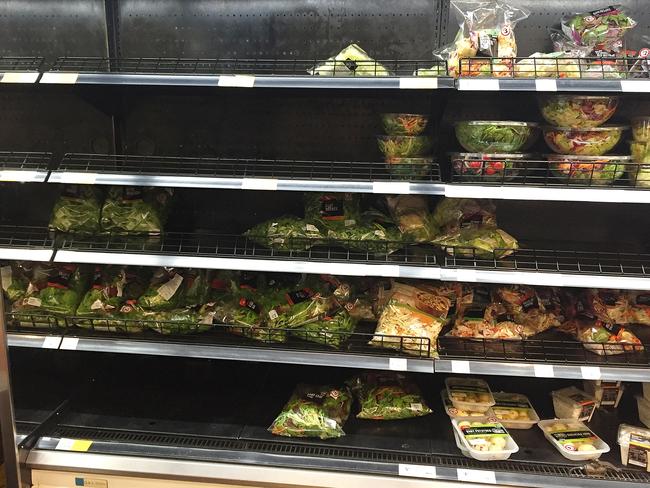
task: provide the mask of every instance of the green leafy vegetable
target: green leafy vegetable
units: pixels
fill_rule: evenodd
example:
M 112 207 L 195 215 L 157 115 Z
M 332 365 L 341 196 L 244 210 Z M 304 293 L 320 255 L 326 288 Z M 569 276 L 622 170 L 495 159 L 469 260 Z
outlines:
M 93 234 L 99 232 L 100 215 L 101 207 L 98 195 L 93 187 L 84 185 L 71 185 L 65 187 L 61 195 L 55 203 L 49 225 L 50 229 L 62 232 L 66 232 L 84 235 Z
M 494 121 L 465 121 L 456 123 L 455 130 L 457 139 L 464 149 L 471 152 L 488 153 L 509 153 L 524 150 L 532 144 L 538 134 L 538 129 L 535 124 L 530 124 L 522 122 Z
M 199 314 L 190 309 L 187 308 L 183 309 L 178 309 L 170 311 L 150 312 L 144 312 L 143 317 L 150 329 L 162 334 L 169 335 L 198 333 L 206 331 L 212 328 L 212 320 L 202 320 Z
M 355 251 L 366 252 L 378 255 L 384 255 L 389 254 L 403 248 L 405 244 L 399 230 L 393 227 L 385 227 L 378 223 L 372 224 L 362 224 L 352 227 L 328 231 L 328 238 L 336 240 L 327 242 L 333 246 L 338 246 Z
M 360 220 L 361 215 L 360 208 L 360 195 L 349 193 L 326 193 L 304 192 L 305 216 L 306 220 L 330 229 L 346 228 L 355 226 Z
M 317 244 L 319 239 L 323 237 L 321 230 L 315 225 L 304 220 L 294 217 L 287 216 L 267 221 L 257 225 L 246 232 L 245 235 L 255 242 L 271 248 L 285 251 L 298 250 L 305 250 Z
M 183 275 L 173 268 L 158 268 L 155 272 L 147 289 L 137 302 L 144 310 L 153 311 L 160 311 L 171 310 L 179 307 L 183 300 L 185 289 L 182 285 L 184 280 Z
M 167 217 L 172 190 L 159 188 L 119 187 L 111 187 L 101 213 L 101 227 L 104 232 L 119 233 L 161 233 Z
M 303 324 L 291 332 L 292 335 L 300 339 L 325 345 L 336 348 L 338 348 L 349 338 L 355 327 L 355 322 L 349 314 L 345 311 L 341 311 L 330 317 L 326 317 L 321 320 L 317 320 Z

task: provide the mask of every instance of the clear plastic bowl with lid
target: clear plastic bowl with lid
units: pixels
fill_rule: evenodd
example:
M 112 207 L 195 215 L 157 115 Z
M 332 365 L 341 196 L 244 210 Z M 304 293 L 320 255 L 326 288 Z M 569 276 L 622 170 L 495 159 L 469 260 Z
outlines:
M 422 134 L 426 128 L 428 122 L 429 116 L 421 114 L 395 113 L 385 113 L 381 115 L 383 127 L 387 135 L 401 135 L 416 136 Z
M 382 135 L 377 137 L 378 144 L 379 148 L 387 160 L 394 158 L 406 158 L 427 156 L 432 146 L 430 138 L 425 136 Z
M 544 127 L 543 130 L 545 140 L 550 149 L 559 154 L 589 156 L 601 156 L 612 150 L 620 141 L 623 131 L 627 129 L 627 126 L 603 126 L 599 127 L 584 129 L 578 129 L 562 127 Z
M 459 143 L 467 151 L 477 153 L 515 153 L 524 151 L 534 144 L 539 134 L 539 124 L 530 122 L 506 121 L 463 121 L 455 123 L 455 133 Z
M 634 141 L 643 142 L 650 142 L 650 116 L 638 116 L 632 118 L 631 121 L 632 133 Z
M 477 153 L 468 153 L 457 152 L 449 154 L 453 172 L 461 181 L 510 181 L 519 174 L 522 164 L 518 162 L 526 159 L 530 159 L 534 156 L 529 153 L 509 154 L 487 153 L 489 154 Z
M 609 120 L 615 112 L 619 102 L 619 96 L 583 95 L 555 94 L 547 94 L 539 96 L 539 104 L 541 112 L 545 120 L 554 126 L 574 128 L 590 128 L 600 126 Z
M 597 186 L 610 185 L 622 177 L 627 170 L 634 169 L 631 156 L 614 155 L 596 156 L 580 156 L 568 155 L 550 154 L 546 156 L 549 164 L 549 168 L 553 174 L 564 182 L 578 185 L 593 186 Z
M 424 179 L 430 175 L 434 161 L 434 157 L 395 157 L 391 158 L 386 158 L 386 167 L 393 178 L 399 180 L 413 180 Z
M 629 179 L 632 185 L 639 187 L 647 188 L 650 187 L 650 142 L 634 141 L 629 141 L 633 161 L 638 165 L 635 167 L 629 168 L 628 173 Z

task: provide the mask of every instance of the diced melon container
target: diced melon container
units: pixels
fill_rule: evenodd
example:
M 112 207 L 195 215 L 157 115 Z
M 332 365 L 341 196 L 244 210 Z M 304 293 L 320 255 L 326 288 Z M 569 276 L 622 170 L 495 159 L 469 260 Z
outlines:
M 450 418 L 459 419 L 466 419 L 489 418 L 496 418 L 492 409 L 490 407 L 487 411 L 483 412 L 472 410 L 467 410 L 457 409 L 452 403 L 448 395 L 447 390 L 441 390 L 441 398 L 445 411 Z
M 603 453 L 607 453 L 610 449 L 608 445 L 588 428 L 584 423 L 571 418 L 563 418 L 561 419 L 542 420 L 538 424 L 548 441 L 566 458 L 573 461 L 582 461 L 598 459 Z
M 583 380 L 583 387 L 585 392 L 594 397 L 600 406 L 610 406 L 617 407 L 623 394 L 624 388 L 621 381 L 586 380 Z
M 638 407 L 639 419 L 646 427 L 650 428 L 650 400 L 645 399 L 643 396 L 637 396 L 637 403 Z
M 479 379 L 469 378 L 447 378 L 445 381 L 447 393 L 453 405 L 456 409 L 465 411 L 486 412 L 494 405 L 495 401 L 489 386 L 485 381 Z
M 527 396 L 517 393 L 495 392 L 493 395 L 496 403 L 492 408 L 495 417 L 508 429 L 531 429 L 540 419 L 533 407 Z
M 588 422 L 590 421 L 598 404 L 594 397 L 575 387 L 571 386 L 558 390 L 552 391 L 553 404 L 556 418 L 571 419 Z
M 639 427 L 626 424 L 621 424 L 618 431 L 617 440 L 620 447 L 621 462 L 625 467 L 629 464 L 643 468 L 648 469 L 650 460 L 650 429 L 646 429 Z
M 512 454 L 517 452 L 519 448 L 502 424 L 498 422 L 492 422 L 488 420 L 475 421 L 452 419 L 452 423 L 458 447 L 464 455 L 480 461 L 495 461 L 508 459 Z

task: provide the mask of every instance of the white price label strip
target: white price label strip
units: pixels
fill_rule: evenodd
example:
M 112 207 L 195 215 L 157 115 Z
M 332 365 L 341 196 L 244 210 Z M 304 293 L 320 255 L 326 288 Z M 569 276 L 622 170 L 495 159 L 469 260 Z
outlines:
M 434 77 L 411 77 L 409 78 L 399 78 L 399 89 L 438 89 L 438 79 Z
M 66 337 L 62 340 L 60 348 L 62 350 L 76 350 L 79 340 L 79 338 Z
M 242 181 L 242 190 L 269 190 L 273 191 L 277 190 L 278 184 L 278 179 L 253 178 L 244 178 Z
M 29 181 L 35 178 L 37 173 L 34 171 L 7 170 L 0 170 L 0 181 Z
M 407 371 L 408 366 L 407 359 L 405 358 L 389 358 L 389 369 L 395 371 Z
M 650 92 L 650 81 L 642 80 L 620 80 L 621 88 L 622 92 L 646 92 L 644 93 Z
M 557 91 L 557 83 L 555 79 L 536 79 L 535 82 L 536 91 Z
M 491 471 L 478 470 L 466 469 L 457 469 L 457 476 L 459 481 L 464 482 L 468 482 L 490 484 L 496 484 L 496 480 L 495 473 Z
M 40 73 L 8 72 L 5 73 L 0 81 L 2 83 L 35 83 Z
M 534 366 L 534 373 L 535 377 L 551 378 L 555 377 L 553 365 L 539 364 Z
M 386 194 L 410 194 L 410 183 L 406 182 L 386 182 L 375 181 L 373 184 L 373 193 Z
M 64 183 L 85 184 L 94 185 L 97 179 L 98 174 L 94 173 L 85 173 L 79 172 L 69 173 L 65 172 L 57 175 L 59 183 Z
M 56 445 L 55 450 L 73 451 L 80 452 L 87 452 L 92 445 L 92 441 L 88 440 L 82 440 L 66 438 L 61 438 Z
M 42 84 L 76 84 L 79 74 L 77 73 L 58 73 L 45 73 L 39 82 Z
M 218 87 L 230 87 L 253 88 L 255 80 L 255 76 L 247 75 L 220 75 L 218 82 Z
M 592 380 L 597 380 L 601 379 L 601 371 L 599 367 L 581 366 L 581 373 L 583 379 Z
M 470 374 L 470 365 L 469 361 L 465 361 L 453 360 L 451 362 L 451 367 L 452 373 L 461 374 Z
M 436 470 L 435 466 L 414 465 L 406 464 L 399 464 L 398 469 L 399 476 L 411 477 L 426 478 L 434 479 L 437 477 Z
M 458 80 L 458 90 L 479 91 L 497 91 L 500 89 L 499 84 L 499 80 L 495 79 L 467 79 L 463 78 Z
M 59 346 L 61 339 L 61 337 L 46 337 L 43 342 L 42 344 L 42 348 L 47 349 L 57 349 Z

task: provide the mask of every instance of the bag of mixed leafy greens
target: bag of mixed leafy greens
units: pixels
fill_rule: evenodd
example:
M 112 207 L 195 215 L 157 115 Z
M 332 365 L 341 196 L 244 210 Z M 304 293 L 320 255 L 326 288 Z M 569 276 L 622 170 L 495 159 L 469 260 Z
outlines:
M 292 330 L 291 333 L 294 337 L 307 341 L 338 348 L 349 338 L 354 329 L 356 321 L 345 311 L 340 311 L 330 316 L 325 316 L 324 318 L 306 323 Z
M 291 397 L 268 430 L 273 434 L 290 437 L 315 437 L 324 439 L 341 437 L 345 435 L 342 427 L 349 417 L 352 401 L 348 388 L 337 388 L 329 386 L 319 386 L 298 384 Z
M 426 404 L 417 385 L 408 379 L 405 375 L 391 372 L 365 372 L 354 378 L 350 385 L 358 401 L 361 409 L 356 418 L 378 420 L 391 420 L 412 418 L 431 414 L 432 410 Z
M 456 257 L 499 259 L 509 256 L 519 247 L 517 240 L 506 232 L 501 229 L 489 226 L 478 226 L 459 229 L 436 237 L 431 242 L 445 248 L 447 253 Z
M 177 335 L 203 332 L 212 329 L 212 320 L 201 316 L 190 308 L 178 309 L 168 311 L 160 311 L 156 312 L 146 311 L 141 315 L 149 329 L 165 335 Z
M 328 193 L 304 192 L 305 216 L 305 220 L 309 221 L 322 223 L 326 227 L 332 229 L 354 227 L 358 225 L 361 219 L 360 202 L 360 195 L 351 193 Z
M 433 226 L 443 233 L 459 230 L 457 229 L 477 226 L 496 227 L 496 208 L 492 202 L 488 200 L 479 200 L 459 198 L 444 198 L 437 204 L 432 215 Z
M 323 234 L 317 226 L 302 219 L 289 216 L 286 216 L 270 220 L 257 225 L 247 231 L 244 235 L 248 237 L 253 241 L 267 247 L 284 251 L 299 250 L 306 250 L 317 244 L 319 239 L 323 237 Z
M 308 70 L 308 74 L 319 76 L 366 76 L 370 77 L 379 76 L 389 76 L 389 71 L 382 65 L 369 56 L 369 54 L 356 44 L 350 44 L 335 56 L 329 58 L 324 62 Z
M 182 286 L 184 278 L 180 271 L 174 268 L 157 268 L 154 273 L 147 289 L 138 300 L 139 306 L 148 311 L 159 311 L 172 310 L 179 307 L 182 303 L 186 289 Z
M 414 195 L 393 195 L 386 197 L 389 210 L 392 217 L 406 241 L 415 242 L 428 242 L 433 238 L 434 232 L 427 200 L 424 196 Z
M 85 235 L 98 233 L 100 224 L 100 214 L 101 208 L 100 199 L 97 191 L 94 187 L 85 185 L 68 185 L 63 188 L 62 194 L 55 203 L 50 221 L 49 228 L 58 231 Z
M 590 12 L 569 15 L 562 18 L 562 30 L 565 35 L 580 46 L 588 46 L 596 55 L 610 55 L 624 51 L 623 38 L 628 30 L 636 26 L 636 21 L 627 15 L 627 10 L 618 5 L 601 8 Z
M 0 272 L 2 288 L 7 299 L 12 303 L 24 297 L 27 292 L 27 289 L 29 285 L 29 276 L 31 269 L 30 263 L 12 262 L 0 267 Z
M 402 240 L 402 235 L 399 230 L 393 227 L 385 227 L 378 223 L 371 224 L 360 224 L 353 227 L 334 229 L 328 230 L 327 237 L 333 241 L 327 241 L 330 245 L 342 247 L 354 251 L 363 252 L 378 255 L 385 255 L 390 254 L 404 247 L 405 243 Z
M 514 322 L 518 324 L 522 327 L 522 336 L 529 337 L 553 327 L 558 327 L 561 323 L 560 318 L 554 312 L 546 310 L 545 301 L 541 299 L 536 290 L 530 286 L 518 285 L 505 286 L 497 287 L 495 291 L 495 298 L 503 304 L 508 314 L 512 317 Z
M 208 278 L 208 274 L 206 270 L 192 269 L 187 269 L 182 272 L 184 279 L 183 286 L 185 289 L 183 294 L 182 305 L 186 307 L 193 307 L 204 304 L 206 302 L 210 289 L 210 283 Z
M 173 193 L 171 189 L 115 186 L 110 188 L 101 212 L 101 227 L 103 232 L 120 233 L 161 233 L 168 214 L 170 200 Z

